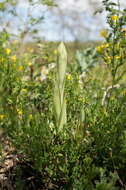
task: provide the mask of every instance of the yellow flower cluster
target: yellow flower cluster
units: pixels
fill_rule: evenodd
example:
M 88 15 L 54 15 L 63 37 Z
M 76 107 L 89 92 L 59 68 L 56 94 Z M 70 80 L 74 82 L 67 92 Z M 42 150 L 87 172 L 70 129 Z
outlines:
M 108 60 L 112 60 L 113 57 L 111 56 L 106 56 L 107 61 Z M 119 60 L 121 57 L 122 56 L 116 55 L 115 58 L 117 60 Z
M 111 60 L 112 62 L 113 57 L 111 56 L 107 56 L 107 54 L 105 58 L 106 62 L 105 64 L 110 64 Z M 122 57 L 118 55 L 116 56 L 115 57 L 116 61 L 117 61 Z
M 109 46 L 109 44 L 107 43 L 105 43 L 101 45 L 96 47 L 97 52 L 102 53 L 104 49 L 108 48 Z
M 16 55 L 12 55 L 10 58 L 12 62 L 16 62 L 17 58 L 17 56 Z M 9 55 L 11 54 L 11 49 L 10 48 L 6 48 L 5 51 L 6 54 Z
M 111 16 L 112 21 L 118 21 L 119 17 L 120 16 L 114 15 Z

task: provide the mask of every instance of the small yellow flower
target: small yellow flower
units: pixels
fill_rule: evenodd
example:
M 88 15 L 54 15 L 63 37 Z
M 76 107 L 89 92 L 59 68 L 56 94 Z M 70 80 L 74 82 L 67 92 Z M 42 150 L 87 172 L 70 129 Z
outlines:
M 11 56 L 11 60 L 14 62 L 16 62 L 17 58 L 16 55 L 12 55 L 14 56 Z
M 116 15 L 112 15 L 111 17 L 112 21 L 116 21 L 120 18 Z
M 6 47 L 5 51 L 8 56 L 11 52 L 11 49 L 7 48 Z
M 18 69 L 18 71 L 23 71 L 24 67 L 23 69 L 23 66 L 19 66 Z
M 31 113 L 29 116 L 30 121 L 31 120 L 33 119 L 33 115 Z
M 5 115 L 1 114 L 0 115 L 0 120 L 3 120 L 5 117 Z
M 21 115 L 22 117 L 23 113 L 21 109 L 17 109 L 17 112 L 20 117 Z
M 105 64 L 110 64 L 111 60 L 112 60 L 112 56 L 110 56 L 106 55 L 105 58 Z
M 23 93 L 27 93 L 28 92 L 26 88 L 25 90 L 24 88 L 20 91 Z
M 100 32 L 100 36 L 106 38 L 108 35 L 108 30 L 104 29 Z
M 115 56 L 115 59 L 120 59 L 122 57 L 120 56 Z
M 72 80 L 72 75 L 71 74 L 67 74 L 67 78 L 68 80 Z
M 106 43 L 102 45 L 103 48 L 107 48 L 111 45 L 108 43 Z
M 107 60 L 111 60 L 113 58 L 111 56 L 107 56 L 106 58 Z
M 109 47 L 111 45 L 109 43 L 105 43 L 101 45 L 96 47 L 97 52 L 102 53 L 104 49 Z
M 32 63 L 30 62 L 28 62 L 28 66 L 32 66 Z
M 101 45 L 96 47 L 97 52 L 102 53 L 103 49 L 103 46 Z

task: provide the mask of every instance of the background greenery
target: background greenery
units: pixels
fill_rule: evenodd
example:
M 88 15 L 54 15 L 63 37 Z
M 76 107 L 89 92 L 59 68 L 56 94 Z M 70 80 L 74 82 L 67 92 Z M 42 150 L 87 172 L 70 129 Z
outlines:
M 34 175 L 39 176 L 39 180 L 43 183 L 45 188 L 49 189 L 80 190 L 105 190 L 126 189 L 126 177 L 125 173 L 126 159 L 126 107 L 125 62 L 126 33 L 125 26 L 126 21 L 125 10 L 120 10 L 118 5 L 107 0 L 102 2 L 108 14 L 107 19 L 110 28 L 101 33 L 105 36 L 102 44 L 98 42 L 89 44 L 77 43 L 70 43 L 62 44 L 51 42 L 46 43 L 42 42 L 32 43 L 22 45 L 20 41 L 15 40 L 10 42 L 10 35 L 4 31 L 1 32 L 0 45 L 0 118 L 1 134 L 9 137 L 9 139 L 16 148 L 16 152 L 19 156 L 19 160 L 29 164 L 34 171 Z M 17 168 L 16 189 L 22 188 L 27 189 L 27 183 L 21 179 L 20 169 Z

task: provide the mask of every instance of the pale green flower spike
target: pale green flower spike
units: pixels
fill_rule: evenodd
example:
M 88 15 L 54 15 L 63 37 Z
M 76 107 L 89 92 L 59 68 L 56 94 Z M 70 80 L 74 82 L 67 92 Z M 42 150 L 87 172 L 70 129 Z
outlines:
M 56 74 L 54 88 L 54 102 L 55 112 L 57 127 L 58 132 L 63 130 L 63 126 L 65 125 L 67 121 L 66 110 L 66 104 L 64 88 L 65 82 L 65 78 L 67 63 L 67 54 L 66 49 L 64 43 L 61 43 L 58 48 L 57 59 Z

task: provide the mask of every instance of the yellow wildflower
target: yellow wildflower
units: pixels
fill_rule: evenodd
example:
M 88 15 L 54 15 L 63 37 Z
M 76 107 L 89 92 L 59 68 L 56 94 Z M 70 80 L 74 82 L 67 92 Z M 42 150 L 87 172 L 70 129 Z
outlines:
M 30 62 L 28 62 L 28 66 L 32 66 L 32 63 Z
M 111 56 L 107 56 L 106 58 L 107 60 L 111 60 L 113 58 Z
M 5 117 L 5 115 L 1 114 L 0 115 L 0 120 L 3 120 Z
M 109 43 L 106 43 L 101 46 L 104 48 L 108 48 L 109 47 Z
M 104 48 L 104 46 L 102 45 L 96 47 L 97 52 L 102 53 L 102 52 Z
M 101 45 L 96 47 L 97 52 L 102 53 L 104 49 L 109 47 L 111 45 L 109 43 L 105 43 Z
M 24 89 L 24 88 L 20 91 L 23 93 L 27 93 L 27 89 Z
M 108 30 L 104 29 L 100 32 L 100 36 L 106 38 L 108 35 Z
M 33 119 L 33 115 L 31 113 L 29 116 L 30 121 L 31 120 Z
M 16 55 L 12 55 L 14 56 L 11 56 L 11 60 L 14 62 L 16 62 L 17 58 Z
M 97 52 L 101 53 L 103 49 L 102 46 L 97 46 L 96 48 Z
M 21 115 L 22 117 L 23 113 L 21 109 L 17 109 L 17 112 L 20 117 Z
M 120 59 L 122 57 L 120 56 L 115 56 L 115 59 Z
M 23 69 L 23 66 L 19 66 L 18 69 L 18 71 L 23 71 L 24 67 Z
M 110 64 L 111 60 L 112 60 L 112 56 L 110 56 L 106 55 L 105 58 L 105 62 L 106 60 L 105 64 Z
M 72 80 L 72 75 L 71 74 L 67 74 L 67 78 L 68 80 Z
M 6 47 L 5 51 L 8 56 L 11 52 L 11 49 L 7 48 Z
M 112 21 L 116 21 L 120 18 L 116 15 L 112 15 L 111 17 Z

